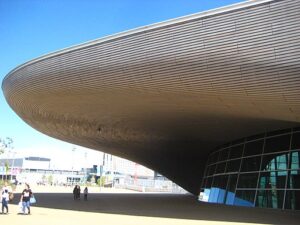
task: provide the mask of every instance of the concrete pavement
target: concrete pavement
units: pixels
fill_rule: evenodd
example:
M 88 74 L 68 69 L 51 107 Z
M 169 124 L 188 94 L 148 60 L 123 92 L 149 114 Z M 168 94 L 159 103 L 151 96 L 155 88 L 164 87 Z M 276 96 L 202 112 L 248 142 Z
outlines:
M 80 201 L 74 201 L 71 193 L 34 193 L 38 202 L 32 209 L 32 215 L 29 216 L 17 215 L 17 206 L 10 204 L 10 215 L 2 215 L 0 218 L 1 223 L 10 225 L 19 224 L 21 220 L 23 225 L 36 225 L 70 224 L 74 225 L 98 221 L 102 224 L 116 224 L 120 225 L 127 224 L 190 224 L 246 224 L 250 223 L 261 224 L 299 224 L 300 220 L 300 212 L 294 211 L 286 211 L 267 209 L 236 207 L 202 203 L 197 201 L 194 196 L 190 195 L 161 194 L 99 193 L 89 194 L 89 200 L 85 202 L 81 199 Z M 16 205 L 19 198 L 17 193 L 14 201 Z

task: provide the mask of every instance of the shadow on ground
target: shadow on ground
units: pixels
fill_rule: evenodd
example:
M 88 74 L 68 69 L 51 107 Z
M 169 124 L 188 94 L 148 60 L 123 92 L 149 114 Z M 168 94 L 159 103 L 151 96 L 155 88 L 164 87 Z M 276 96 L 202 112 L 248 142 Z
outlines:
M 73 201 L 73 195 L 64 193 L 36 193 L 35 196 L 38 202 L 33 206 L 59 209 L 81 211 L 101 213 L 156 217 L 199 220 L 238 222 L 251 223 L 274 224 L 300 224 L 300 211 L 285 211 L 270 209 L 266 209 L 239 207 L 211 204 L 198 202 L 194 196 L 190 195 L 162 194 L 109 194 L 105 193 L 101 194 L 89 194 L 89 198 L 88 201 L 78 200 Z M 13 203 L 17 205 L 19 196 L 17 193 Z

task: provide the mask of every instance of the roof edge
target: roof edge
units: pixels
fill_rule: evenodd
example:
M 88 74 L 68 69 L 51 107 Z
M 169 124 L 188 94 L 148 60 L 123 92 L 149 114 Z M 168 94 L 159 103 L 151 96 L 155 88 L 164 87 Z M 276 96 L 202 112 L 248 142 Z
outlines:
M 102 43 L 108 41 L 123 37 L 134 34 L 136 34 L 157 28 L 161 28 L 166 26 L 184 22 L 191 20 L 197 19 L 210 16 L 228 12 L 245 8 L 271 2 L 276 0 L 249 0 L 247 1 L 238 3 L 209 10 L 180 17 L 175 18 L 160 22 L 155 23 L 148 25 L 139 27 L 124 31 L 86 42 L 51 52 L 28 61 L 16 67 L 7 74 L 4 78 L 2 82 L 2 90 L 3 88 L 3 83 L 9 75 L 22 68 L 26 66 L 34 63 L 51 57 L 69 52 L 87 47 Z

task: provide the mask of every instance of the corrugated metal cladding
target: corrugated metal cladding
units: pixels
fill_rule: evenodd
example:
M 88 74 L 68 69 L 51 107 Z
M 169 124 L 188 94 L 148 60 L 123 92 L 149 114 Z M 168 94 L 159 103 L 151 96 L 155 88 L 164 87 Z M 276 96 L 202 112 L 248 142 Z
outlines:
M 164 174 L 193 193 L 198 193 L 204 165 L 208 153 L 218 145 L 243 137 L 266 131 L 300 125 L 300 25 L 300 0 L 275 0 L 258 3 L 254 1 L 253 5 L 211 15 L 195 17 L 191 20 L 181 21 L 142 30 L 105 41 L 100 40 L 83 46 L 59 52 L 28 63 L 12 71 L 5 79 L 2 86 L 8 103 L 25 121 L 35 128 L 53 137 L 77 144 L 108 152 L 137 161 Z

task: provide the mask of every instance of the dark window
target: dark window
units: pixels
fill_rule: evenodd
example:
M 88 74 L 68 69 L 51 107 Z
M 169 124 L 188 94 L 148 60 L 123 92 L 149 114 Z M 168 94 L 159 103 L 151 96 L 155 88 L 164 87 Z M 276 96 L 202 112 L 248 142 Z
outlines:
M 210 175 L 214 175 L 215 173 L 216 164 L 212 164 L 214 165 L 210 165 L 208 168 L 208 174 Z
M 237 146 L 231 147 L 230 152 L 230 154 L 229 159 L 240 158 L 242 156 L 243 148 L 244 145 L 239 145 Z
M 244 158 L 243 158 L 242 162 L 242 166 L 241 171 L 244 172 L 255 171 L 259 171 L 260 167 L 261 160 L 261 156 L 256 156 L 258 157 Z
M 257 194 L 256 206 L 259 207 L 267 208 L 271 208 L 282 209 L 283 203 L 284 191 L 273 189 L 275 190 L 259 190 Z
M 262 172 L 260 175 L 259 184 L 259 188 L 264 189 L 284 188 L 285 188 L 285 184 L 287 175 L 287 171 L 275 171 L 273 172 Z
M 261 154 L 262 153 L 264 141 L 263 140 L 259 140 L 259 141 L 250 142 L 245 145 L 244 156 L 248 156 Z
M 214 178 L 212 187 L 216 187 L 222 189 L 224 189 L 225 191 L 227 184 L 228 177 L 227 175 L 225 176 L 215 176 Z
M 291 148 L 292 150 L 296 149 L 300 149 L 300 132 L 296 133 L 293 133 L 292 138 L 292 143 Z
M 273 131 L 267 133 L 266 135 L 269 136 L 273 136 L 287 133 L 291 132 L 291 128 L 287 128 L 289 129 L 285 129 Z
M 287 188 L 292 189 L 300 189 L 300 170 L 293 170 L 289 171 L 289 177 L 288 181 Z
M 232 160 L 227 162 L 227 165 L 226 172 L 238 172 L 240 167 L 240 164 L 241 160 L 239 159 L 237 160 Z
M 259 135 L 255 135 L 247 137 L 247 141 L 255 140 L 260 139 L 265 137 L 265 134 L 257 134 Z
M 261 170 L 269 171 L 278 170 L 286 170 L 288 167 L 288 160 L 289 154 L 272 154 L 270 155 L 264 155 L 263 157 L 263 161 Z
M 217 164 L 217 168 L 216 171 L 217 175 L 219 173 L 224 173 L 225 172 L 226 162 L 222 163 Z
M 234 205 L 236 205 L 252 207 L 254 206 L 255 192 L 257 191 L 253 190 L 239 190 L 237 191 L 236 192 L 236 196 L 234 201 Z
M 247 173 L 245 174 L 240 174 L 238 182 L 238 188 L 255 188 L 257 187 L 258 173 Z
M 290 146 L 290 139 L 291 135 L 284 135 L 282 136 L 274 137 L 266 139 L 266 142 L 264 151 L 265 153 L 269 153 L 276 152 L 285 151 L 289 150 Z
M 228 147 L 227 149 L 225 149 L 221 151 L 220 150 L 219 156 L 219 160 L 217 161 L 224 161 L 228 159 L 229 149 Z
M 285 205 L 285 209 L 287 209 L 300 210 L 300 190 L 292 190 L 290 191 L 286 191 Z
M 218 159 L 219 152 L 215 152 L 211 154 L 209 158 L 209 164 L 214 163 L 216 163 Z
M 210 178 L 206 178 L 204 181 L 204 187 L 207 188 L 211 188 L 212 181 L 212 177 L 208 177 Z

